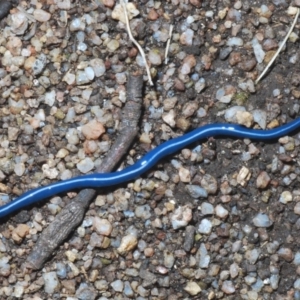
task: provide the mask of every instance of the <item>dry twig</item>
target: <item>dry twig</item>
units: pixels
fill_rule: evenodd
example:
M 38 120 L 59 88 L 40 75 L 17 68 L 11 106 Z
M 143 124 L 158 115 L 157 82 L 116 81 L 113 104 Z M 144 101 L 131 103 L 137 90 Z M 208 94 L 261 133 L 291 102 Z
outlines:
M 121 0 L 121 4 L 122 3 L 125 16 L 126 22 L 126 26 L 130 40 L 135 44 L 139 51 L 144 61 L 145 66 L 148 78 L 149 83 L 152 87 L 153 86 L 153 82 L 151 76 L 150 70 L 148 65 L 144 51 L 137 41 L 134 38 L 131 31 L 129 21 L 126 5 L 127 4 L 123 1 L 125 0 Z
M 286 42 L 292 32 L 292 31 L 294 28 L 298 18 L 300 11 L 298 7 L 297 12 L 291 27 L 288 33 L 283 41 L 277 51 L 272 58 L 264 70 L 258 78 L 256 79 L 255 84 L 257 84 L 260 80 L 266 73 L 277 57 L 279 53 L 280 53 Z
M 169 36 L 166 47 L 165 54 L 165 64 L 169 63 L 168 62 L 168 55 L 170 44 L 172 38 L 172 34 L 174 26 L 171 23 L 169 30 Z
M 84 189 L 79 192 L 78 195 L 67 204 L 56 217 L 52 223 L 48 226 L 40 236 L 32 251 L 27 258 L 27 265 L 36 270 L 42 268 L 44 263 L 52 256 L 53 252 L 70 234 L 82 221 L 85 214 L 86 209 L 96 194 L 96 190 L 92 189 Z M 101 173 L 112 171 L 129 148 L 138 131 L 138 123 L 140 118 L 142 103 L 142 97 L 143 77 L 139 73 L 133 76 L 131 74 L 128 79 L 127 88 L 127 101 L 125 106 L 122 111 L 122 115 L 119 134 L 115 142 L 99 168 L 96 172 Z

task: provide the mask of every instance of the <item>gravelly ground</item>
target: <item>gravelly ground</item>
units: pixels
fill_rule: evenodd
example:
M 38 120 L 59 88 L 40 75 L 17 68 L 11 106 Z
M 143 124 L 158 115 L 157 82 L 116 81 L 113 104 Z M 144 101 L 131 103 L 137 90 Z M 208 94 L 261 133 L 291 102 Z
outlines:
M 26 259 L 42 232 L 68 202 L 66 195 L 61 195 L 0 221 L 0 299 L 274 299 L 300 299 L 300 254 L 299 249 L 300 205 L 299 132 L 291 136 L 267 143 L 227 138 L 213 138 L 197 143 L 162 161 L 153 170 L 134 182 L 113 188 L 101 190 L 87 212 L 82 224 L 61 245 L 41 270 L 31 270 L 26 264 Z M 125 25 L 111 17 L 116 5 L 115 1 L 37 1 L 19 2 L 1 22 L 0 49 L 1 54 L 0 77 L 1 98 L 0 103 L 0 203 L 4 204 L 29 189 L 93 171 L 99 165 L 118 133 L 118 124 L 125 99 L 125 84 L 132 65 L 143 71 L 143 63 L 137 50 L 129 39 Z M 297 23 L 288 42 L 265 77 L 256 86 L 255 81 L 275 52 L 291 26 L 300 1 L 223 1 L 174 0 L 170 1 L 133 1 L 139 13 L 130 21 L 133 34 L 145 50 L 155 85 L 150 86 L 145 75 L 143 106 L 140 131 L 129 152 L 120 164 L 120 169 L 131 164 L 151 149 L 165 141 L 208 123 L 223 122 L 239 123 L 252 128 L 265 129 L 274 128 L 297 117 L 299 113 L 300 79 L 298 44 L 299 27 Z M 163 62 L 170 24 L 174 24 L 167 65 Z

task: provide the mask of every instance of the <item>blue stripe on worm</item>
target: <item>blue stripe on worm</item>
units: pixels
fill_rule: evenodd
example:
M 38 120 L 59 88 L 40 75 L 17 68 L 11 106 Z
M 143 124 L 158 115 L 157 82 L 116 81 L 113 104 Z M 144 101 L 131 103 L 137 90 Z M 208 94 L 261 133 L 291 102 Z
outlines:
M 292 122 L 271 130 L 261 130 L 249 129 L 242 126 L 231 124 L 223 124 L 221 123 L 206 125 L 196 129 L 182 136 L 168 141 L 160 145 L 148 153 L 133 165 L 119 172 L 107 173 L 96 173 L 77 177 L 67 180 L 55 183 L 25 192 L 24 194 L 7 204 L 0 207 L 0 218 L 4 217 L 17 211 L 27 206 L 31 205 L 58 194 L 67 192 L 78 189 L 91 188 L 96 188 L 112 186 L 124 183 L 135 179 L 150 169 L 158 163 L 162 158 L 177 152 L 192 143 L 210 137 L 224 136 L 228 137 L 245 138 L 262 141 L 276 139 L 286 135 L 300 128 L 300 117 Z

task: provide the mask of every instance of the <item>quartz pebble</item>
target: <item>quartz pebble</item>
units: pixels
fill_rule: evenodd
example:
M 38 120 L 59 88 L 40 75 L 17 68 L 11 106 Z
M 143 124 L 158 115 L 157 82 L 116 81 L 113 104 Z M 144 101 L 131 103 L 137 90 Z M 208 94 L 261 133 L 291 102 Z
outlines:
M 227 281 L 224 281 L 221 288 L 224 293 L 227 294 L 231 294 L 235 293 L 235 288 L 232 281 L 231 281 L 225 280 Z
M 235 37 L 231 37 L 233 38 L 229 38 L 227 42 L 227 46 L 243 46 L 243 40 L 241 38 Z
M 134 249 L 137 245 L 138 242 L 137 237 L 131 234 L 124 236 L 121 241 L 121 243 L 117 250 L 120 255 L 125 255 L 130 251 Z
M 266 129 L 267 121 L 267 115 L 265 111 L 259 109 L 255 109 L 257 110 L 252 111 L 252 114 L 254 122 L 256 122 L 262 129 Z
M 42 275 L 45 283 L 44 289 L 46 293 L 51 294 L 52 294 L 56 291 L 58 291 L 60 286 L 59 281 L 57 277 L 57 276 L 56 272 L 50 272 L 46 273 L 42 273 L 44 274 Z
M 185 291 L 192 296 L 194 296 L 200 293 L 201 292 L 201 288 L 200 287 L 196 282 L 191 281 L 190 280 L 184 288 Z
M 187 192 L 194 198 L 207 198 L 208 195 L 205 189 L 199 186 L 195 185 L 187 185 L 186 188 Z
M 252 126 L 253 121 L 253 117 L 251 113 L 243 111 L 237 111 L 235 116 L 238 124 L 243 125 L 249 128 L 250 127 Z
M 210 260 L 211 259 L 209 254 L 206 248 L 204 243 L 201 243 L 199 248 L 196 254 L 196 258 L 198 262 L 199 267 L 202 268 L 207 268 L 209 266 Z
M 201 186 L 205 189 L 208 194 L 215 194 L 218 188 L 216 179 L 211 175 L 209 174 L 205 174 L 202 179 L 201 182 Z
M 117 292 L 122 292 L 124 287 L 124 285 L 122 281 L 120 280 L 116 280 L 115 282 L 114 280 L 111 284 L 112 288 Z
M 254 38 L 252 41 L 252 45 L 256 59 L 258 63 L 262 63 L 264 59 L 265 55 L 265 53 L 262 48 L 261 44 L 258 42 L 257 38 Z
M 279 200 L 281 203 L 286 204 L 289 202 L 291 202 L 293 199 L 292 193 L 289 191 L 285 191 L 281 193 Z
M 161 52 L 159 49 L 155 48 L 153 49 L 151 49 L 148 54 L 148 58 L 151 64 L 156 65 L 161 65 L 162 61 Z
M 201 205 L 201 213 L 204 215 L 210 215 L 214 214 L 214 208 L 212 204 L 205 202 L 204 201 Z
M 149 205 L 144 205 L 142 206 L 137 206 L 135 210 L 135 215 L 139 218 L 145 219 L 145 220 L 150 218 L 151 216 L 151 209 Z
M 106 219 L 102 219 L 98 217 L 94 217 L 93 220 L 93 225 L 97 233 L 101 235 L 108 236 L 111 234 L 113 228 L 111 223 Z
M 181 34 L 180 39 L 181 44 L 186 45 L 192 45 L 194 35 L 194 31 L 188 28 L 189 29 L 185 29 L 187 30 Z
M 190 171 L 187 169 L 183 167 L 180 167 L 179 170 L 178 174 L 179 174 L 180 181 L 187 183 L 190 182 L 191 178 Z
M 222 218 L 222 219 L 227 217 L 229 213 L 228 210 L 227 210 L 221 205 L 217 205 L 215 209 L 215 212 L 218 217 Z
M 205 234 L 210 234 L 212 230 L 213 225 L 210 220 L 206 219 L 202 219 L 199 225 L 198 230 L 200 233 Z
M 266 214 L 260 213 L 258 214 L 253 218 L 253 222 L 256 227 L 261 227 L 266 228 L 272 226 L 273 223 Z
M 85 158 L 80 161 L 80 162 L 76 164 L 77 169 L 82 173 L 85 174 L 92 170 L 94 167 L 94 163 L 92 159 L 88 157 Z
M 227 122 L 236 123 L 237 123 L 237 119 L 236 114 L 239 112 L 244 112 L 246 111 L 245 107 L 241 106 L 233 106 L 225 111 L 225 116 L 224 116 Z
M 186 227 L 191 220 L 192 218 L 192 209 L 187 206 L 181 206 L 177 208 L 171 216 L 171 221 L 173 229 L 177 229 L 182 227 Z
M 23 163 L 17 163 L 16 165 L 15 163 L 14 171 L 17 176 L 22 176 L 24 174 L 25 170 L 25 164 Z

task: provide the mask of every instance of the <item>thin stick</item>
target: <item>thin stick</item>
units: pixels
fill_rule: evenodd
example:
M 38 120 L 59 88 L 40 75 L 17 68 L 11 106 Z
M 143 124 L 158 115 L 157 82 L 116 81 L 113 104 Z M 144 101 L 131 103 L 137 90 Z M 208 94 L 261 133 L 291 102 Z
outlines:
M 45 262 L 52 256 L 55 249 L 63 243 L 74 229 L 82 222 L 87 208 L 96 195 L 96 190 L 92 189 L 83 189 L 66 205 L 49 225 L 41 234 L 32 251 L 27 258 L 26 262 L 28 267 L 35 270 L 42 268 Z M 143 83 L 143 76 L 139 73 L 134 73 L 129 75 L 127 85 L 127 101 L 122 111 L 120 129 L 118 136 L 96 172 L 101 173 L 112 171 L 131 145 L 138 132 L 143 99 L 142 95 Z
M 169 37 L 167 43 L 165 53 L 165 64 L 169 63 L 168 62 L 168 54 L 171 40 L 172 36 L 172 34 L 174 26 L 172 25 L 170 25 L 169 33 Z
M 255 82 L 256 85 L 260 80 L 266 73 L 275 60 L 278 55 L 284 46 L 291 33 L 294 28 L 298 18 L 300 11 L 298 7 L 297 12 L 295 18 L 289 31 L 285 38 L 281 44 L 277 51 L 274 55 L 271 60 L 266 67 L 262 73 Z
M 153 86 L 154 85 L 152 81 L 150 70 L 148 65 L 147 62 L 145 54 L 142 48 L 139 44 L 134 38 L 131 32 L 127 10 L 126 5 L 124 1 L 125 0 L 121 0 L 121 2 L 123 6 L 125 17 L 127 30 L 129 35 L 130 40 L 136 45 L 139 50 L 140 53 L 144 61 L 147 74 L 148 78 L 148 80 L 151 86 Z

